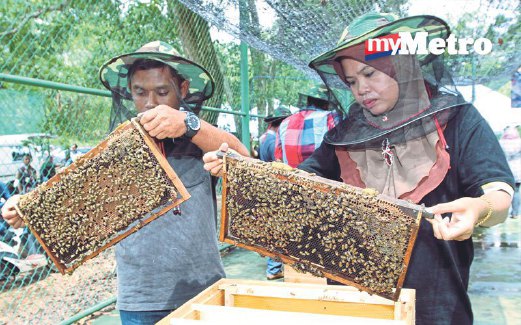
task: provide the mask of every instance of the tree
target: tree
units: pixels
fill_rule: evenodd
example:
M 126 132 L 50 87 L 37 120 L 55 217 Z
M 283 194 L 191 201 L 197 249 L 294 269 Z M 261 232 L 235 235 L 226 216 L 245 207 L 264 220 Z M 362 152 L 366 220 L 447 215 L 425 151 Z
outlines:
M 452 31 L 458 38 L 486 38 L 491 41 L 493 45 L 492 52 L 487 55 L 478 55 L 470 48 L 471 55 L 448 56 L 447 59 L 450 66 L 458 83 L 483 83 L 489 87 L 497 90 L 510 80 L 513 74 L 521 64 L 518 47 L 521 36 L 521 23 L 519 19 L 519 10 L 515 9 L 514 2 L 510 1 L 501 2 L 495 1 L 487 2 L 487 8 L 480 8 L 475 12 L 467 12 L 461 16 Z M 512 10 L 500 10 L 503 5 L 510 5 Z M 483 16 L 482 12 L 491 13 Z M 519 9 L 519 3 L 516 8 Z
M 213 96 L 205 102 L 205 105 L 213 107 L 221 107 L 225 86 L 224 78 L 213 43 L 211 39 L 208 23 L 202 18 L 191 11 L 178 1 L 172 1 L 169 7 L 169 16 L 176 27 L 177 33 L 183 45 L 184 52 L 188 58 L 200 64 L 207 69 L 212 76 L 215 82 L 215 88 Z M 210 123 L 216 124 L 218 113 L 212 112 L 205 112 L 201 116 Z

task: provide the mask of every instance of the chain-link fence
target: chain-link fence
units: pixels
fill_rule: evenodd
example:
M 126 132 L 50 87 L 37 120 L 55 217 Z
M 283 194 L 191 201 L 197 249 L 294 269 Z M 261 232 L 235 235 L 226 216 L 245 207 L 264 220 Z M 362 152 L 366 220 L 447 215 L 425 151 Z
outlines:
M 47 0 L 23 2 L 8 0 L 0 2 L 0 47 L 3 54 L 0 59 L 0 173 L 2 204 L 10 195 L 27 192 L 44 182 L 100 142 L 108 133 L 112 103 L 109 92 L 103 89 L 98 79 L 98 70 L 102 63 L 116 55 L 134 50 L 146 43 L 155 40 L 162 40 L 175 46 L 179 52 L 206 67 L 216 80 L 216 92 L 201 114 L 206 121 L 217 124 L 240 137 L 244 122 L 250 120 L 246 128 L 251 128 L 253 141 L 266 127 L 258 117 L 266 115 L 282 102 L 296 106 L 299 89 L 308 87 L 313 81 L 292 67 L 254 49 L 249 50 L 249 108 L 241 114 L 241 52 L 238 40 L 217 30 L 211 32 L 209 24 L 177 1 L 66 1 Z M 116 291 L 114 251 L 109 250 L 79 268 L 71 275 L 63 276 L 57 272 L 34 236 L 24 228 L 16 232 L 2 220 L 0 227 L 0 323 L 12 324 L 33 323 L 55 324 L 63 321 L 70 322 L 93 306 L 101 307 L 114 301 Z M 228 111 L 233 114 L 221 114 L 219 119 L 219 111 Z M 250 115 L 248 119 L 242 119 L 246 112 Z
M 0 137 L 0 173 L 2 184 L 2 201 L 10 195 L 18 193 L 26 193 L 52 176 L 77 156 L 85 152 L 106 134 L 110 104 L 110 98 L 54 90 L 37 87 L 19 86 L 9 83 L 4 83 L 0 91 L 3 133 Z M 111 250 L 83 266 L 71 276 L 63 276 L 57 272 L 52 263 L 33 235 L 25 228 L 15 231 L 2 220 L 0 227 L 0 299 L 0 323 L 11 324 L 38 323 L 57 323 L 115 295 L 115 263 Z M 77 150 L 64 150 L 65 146 L 77 144 Z

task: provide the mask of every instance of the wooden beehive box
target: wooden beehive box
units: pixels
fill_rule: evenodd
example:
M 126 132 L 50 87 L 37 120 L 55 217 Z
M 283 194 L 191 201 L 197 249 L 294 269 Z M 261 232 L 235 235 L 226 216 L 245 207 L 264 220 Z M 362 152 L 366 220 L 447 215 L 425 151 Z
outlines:
M 364 292 L 350 286 L 331 286 L 325 285 L 258 281 L 253 280 L 221 279 L 173 312 L 158 323 L 159 325 L 182 324 L 263 324 L 273 322 L 284 324 L 312 323 L 319 324 L 414 324 L 415 314 L 415 291 L 411 289 L 401 289 L 398 301 L 394 301 Z

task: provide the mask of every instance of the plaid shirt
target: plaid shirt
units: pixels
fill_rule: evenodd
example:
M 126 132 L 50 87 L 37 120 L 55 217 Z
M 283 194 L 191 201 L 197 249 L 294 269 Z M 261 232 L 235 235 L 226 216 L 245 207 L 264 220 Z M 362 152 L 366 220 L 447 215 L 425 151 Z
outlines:
M 325 133 L 337 125 L 341 119 L 340 113 L 333 111 L 327 111 L 307 108 L 296 113 L 285 119 L 281 124 L 278 130 L 277 134 L 275 152 L 275 158 L 284 162 L 292 167 L 295 167 L 311 155 L 321 144 Z

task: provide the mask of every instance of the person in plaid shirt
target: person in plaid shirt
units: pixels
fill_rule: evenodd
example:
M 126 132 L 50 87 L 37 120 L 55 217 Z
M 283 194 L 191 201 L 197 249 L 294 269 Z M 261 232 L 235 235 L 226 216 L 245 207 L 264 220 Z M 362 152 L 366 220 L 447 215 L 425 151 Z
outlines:
M 324 134 L 338 124 L 342 118 L 342 114 L 335 110 L 330 111 L 329 93 L 325 87 L 315 87 L 310 89 L 307 93 L 301 93 L 299 100 L 299 107 L 305 106 L 305 108 L 283 120 L 277 132 L 275 148 L 275 156 L 276 160 L 280 160 L 294 168 L 312 154 L 321 144 Z

